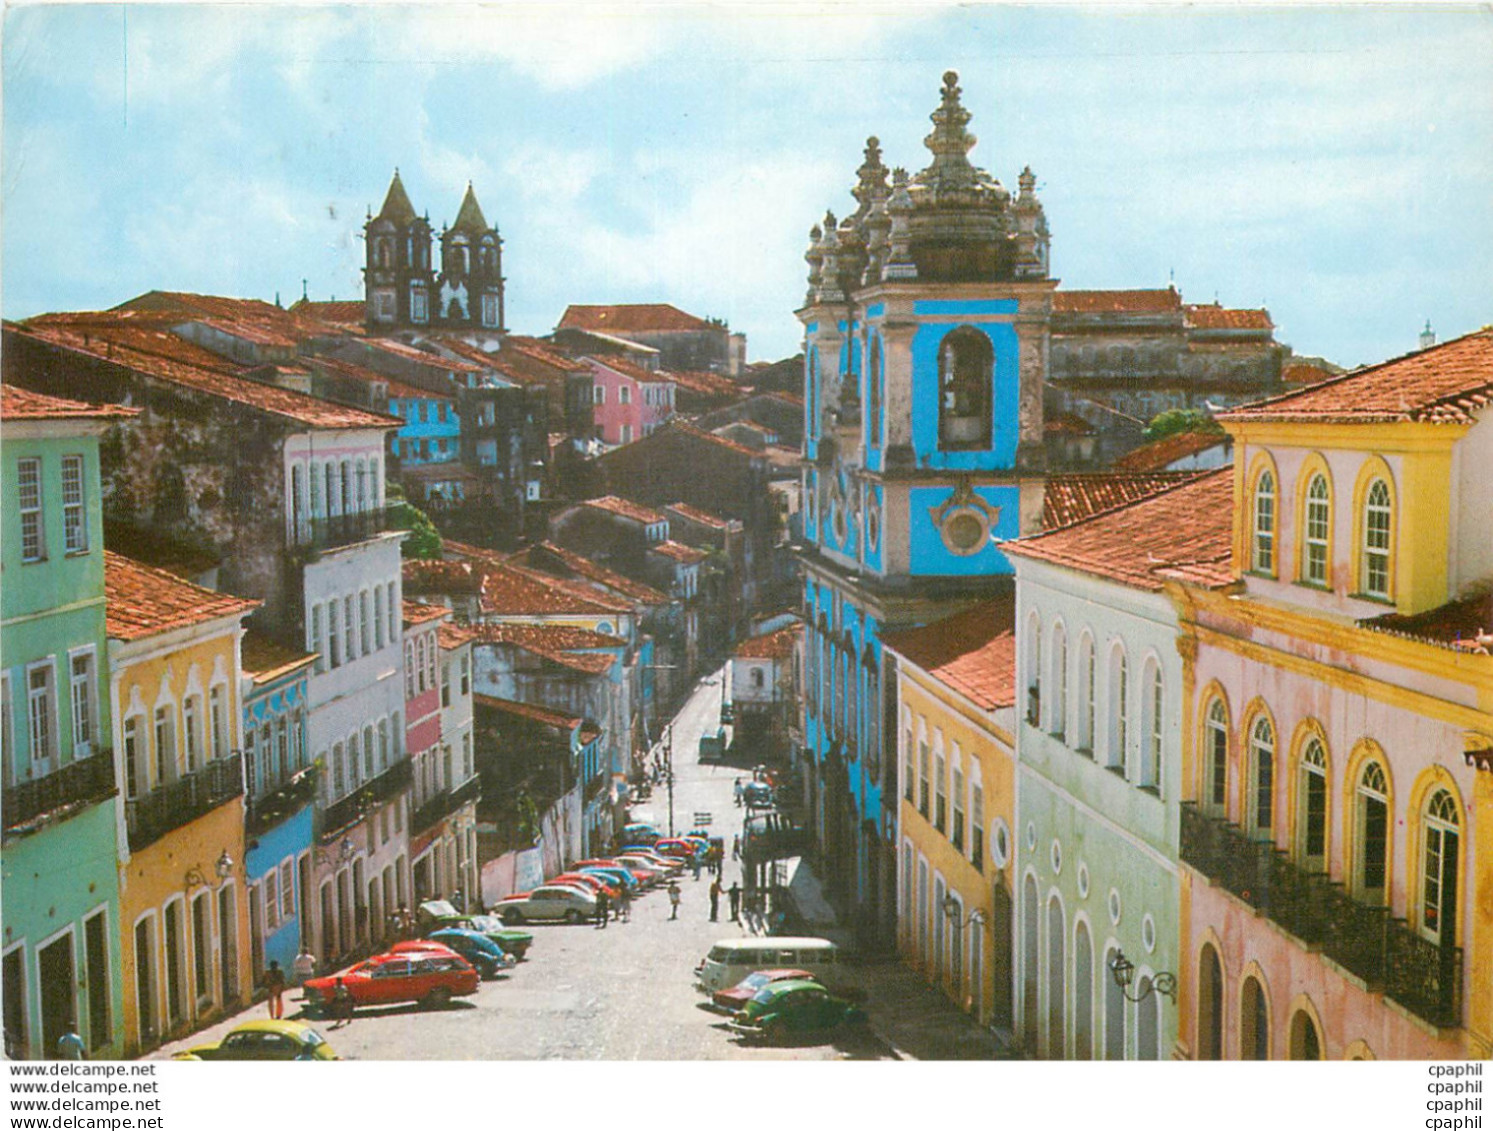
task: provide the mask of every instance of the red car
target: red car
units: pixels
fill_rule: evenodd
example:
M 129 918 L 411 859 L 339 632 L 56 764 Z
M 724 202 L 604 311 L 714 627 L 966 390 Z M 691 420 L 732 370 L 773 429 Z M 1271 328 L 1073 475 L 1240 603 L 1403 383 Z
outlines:
M 596 867 L 613 869 L 625 871 L 636 879 L 640 885 L 653 882 L 653 874 L 630 868 L 621 862 L 614 859 L 589 859 L 576 862 L 574 868 Z
M 736 985 L 712 994 L 712 1005 L 733 1015 L 766 986 L 774 982 L 799 979 L 817 981 L 816 976 L 807 971 L 792 969 L 767 969 L 751 973 Z
M 319 1014 L 333 1011 L 336 1007 L 338 983 L 345 987 L 353 1008 L 417 1001 L 434 1008 L 442 1007 L 454 996 L 466 996 L 476 993 L 480 978 L 475 968 L 455 953 L 391 953 L 375 956 L 335 975 L 311 979 L 304 983 L 308 1012 Z
M 618 889 L 595 875 L 576 872 L 567 872 L 559 875 L 546 882 L 551 884 L 582 885 L 585 889 L 593 892 L 604 891 L 610 899 L 616 899 L 619 894 Z

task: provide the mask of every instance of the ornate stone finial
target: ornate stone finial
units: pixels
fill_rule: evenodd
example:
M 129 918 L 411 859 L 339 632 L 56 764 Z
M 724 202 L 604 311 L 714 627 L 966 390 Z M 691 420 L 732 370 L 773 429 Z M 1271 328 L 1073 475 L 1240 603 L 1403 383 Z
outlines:
M 937 189 L 974 186 L 977 179 L 975 167 L 970 163 L 967 156 L 977 140 L 966 128 L 972 116 L 961 104 L 957 73 L 951 70 L 945 73 L 940 106 L 929 116 L 935 128 L 923 141 L 933 155 L 933 163 L 919 178 Z
M 1023 198 L 1028 197 L 1034 193 L 1036 178 L 1030 166 L 1026 165 L 1023 169 L 1018 179 L 1018 183 L 1020 194 Z
M 887 183 L 888 171 L 881 159 L 881 150 L 878 137 L 872 136 L 867 139 L 863 163 L 857 171 L 857 184 L 852 193 L 859 205 L 853 219 L 859 221 L 865 217 L 876 200 L 887 198 L 891 193 Z
M 811 229 L 809 247 L 804 257 L 809 264 L 808 289 L 805 301 L 806 305 L 811 305 L 816 301 L 820 282 L 822 277 L 821 266 L 823 259 L 823 252 L 820 246 L 823 235 L 821 227 L 816 223 Z
M 840 278 L 840 237 L 832 213 L 827 212 L 825 230 L 819 246 L 822 252 L 821 277 L 817 297 L 820 302 L 843 302 L 845 297 Z
M 879 198 L 872 201 L 864 223 L 866 234 L 866 262 L 861 279 L 861 286 L 868 286 L 880 281 L 886 257 L 888 238 L 892 223 L 886 198 Z
M 882 279 L 887 280 L 917 278 L 917 269 L 911 255 L 910 247 L 911 243 L 910 218 L 914 207 L 909 189 L 909 177 L 906 170 L 900 167 L 894 170 L 892 194 L 887 204 L 887 210 L 890 215 L 890 225 L 888 241 L 889 248 L 885 266 L 882 271 Z

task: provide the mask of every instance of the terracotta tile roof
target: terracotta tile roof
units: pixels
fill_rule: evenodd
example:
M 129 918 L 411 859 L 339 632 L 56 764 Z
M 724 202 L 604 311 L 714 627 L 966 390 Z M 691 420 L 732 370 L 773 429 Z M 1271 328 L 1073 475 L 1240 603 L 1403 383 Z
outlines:
M 602 358 L 587 357 L 585 360 L 589 362 L 593 369 L 605 368 L 644 384 L 653 384 L 670 383 L 674 380 L 672 374 L 659 370 L 651 370 L 622 359 L 610 356 Z
M 673 540 L 667 540 L 648 547 L 648 552 L 660 554 L 683 564 L 697 564 L 705 560 L 708 556 L 706 552 L 683 544 Z
M 886 634 L 883 644 L 987 711 L 1012 706 L 1016 700 L 1016 673 L 1015 598 L 1013 593 L 977 605 L 964 612 L 929 625 Z
M 477 643 L 510 645 L 575 670 L 595 676 L 610 670 L 616 658 L 615 650 L 626 646 L 621 638 L 569 626 L 508 623 L 474 625 L 470 628 Z
M 674 512 L 687 519 L 698 524 L 721 530 L 727 530 L 731 526 L 729 521 L 709 512 L 683 502 L 676 502 L 668 505 L 667 511 Z
M 612 513 L 646 525 L 668 522 L 666 516 L 660 512 L 614 495 L 608 495 L 585 500 L 580 505 Z
M 1472 423 L 1475 412 L 1493 402 L 1493 328 L 1486 328 L 1439 345 L 1325 380 L 1313 386 L 1218 414 L 1219 421 L 1343 422 L 1350 423 L 1411 421 L 1441 423 Z
M 1214 447 L 1231 443 L 1231 439 L 1225 433 L 1209 432 L 1184 432 L 1165 437 L 1136 449 L 1115 460 L 1112 466 L 1115 471 L 1139 473 L 1164 471 L 1171 462 L 1201 453 Z
M 116 405 L 94 405 L 31 391 L 15 385 L 0 385 L 0 420 L 115 419 L 127 419 L 138 415 L 140 410 Z
M 656 436 L 670 429 L 701 439 L 707 440 L 734 452 L 752 457 L 760 457 L 761 453 L 757 452 L 743 444 L 698 428 L 679 420 L 671 420 L 652 434 Z
M 1179 580 L 1212 588 L 1230 584 L 1233 507 L 1231 469 L 1224 468 L 1174 481 L 1171 487 L 1056 530 L 1002 545 L 1008 555 L 1043 560 L 1140 589 L 1159 590 L 1165 580 Z
M 573 328 L 622 334 L 633 332 L 724 330 L 669 304 L 579 305 L 573 304 L 568 306 L 559 324 L 559 328 Z
M 241 639 L 241 667 L 244 675 L 256 683 L 267 683 L 298 668 L 309 666 L 316 659 L 317 653 L 307 653 L 303 649 L 287 647 L 278 641 L 251 628 L 246 630 Z
M 408 594 L 476 594 L 481 592 L 481 575 L 469 562 L 445 561 L 407 560 L 402 563 L 403 590 Z
M 779 660 L 788 658 L 792 655 L 803 635 L 803 625 L 798 623 L 742 641 L 734 650 L 734 657 L 745 659 L 766 659 Z
M 510 565 L 477 565 L 482 575 L 481 606 L 484 613 L 496 615 L 595 614 L 624 614 L 631 611 L 630 606 L 586 586 Z
M 296 302 L 289 308 L 290 313 L 301 314 L 329 323 L 362 326 L 366 317 L 364 301 L 312 301 L 303 299 Z
M 583 720 L 542 706 L 478 693 L 474 693 L 473 700 L 477 706 L 518 716 L 569 731 L 581 726 Z
M 201 588 L 164 571 L 137 562 L 110 551 L 105 551 L 105 583 L 107 635 L 122 640 L 134 640 L 232 615 L 242 616 L 259 607 L 261 603 Z
M 450 616 L 451 610 L 445 606 L 428 604 L 404 600 L 402 604 L 402 622 L 405 628 L 440 620 Z
M 195 320 L 215 318 L 233 322 L 273 327 L 295 340 L 332 334 L 342 335 L 348 332 L 348 324 L 328 323 L 303 311 L 286 310 L 262 300 L 168 291 L 151 291 L 125 302 L 105 313 L 141 312 L 170 314 Z
M 442 543 L 442 551 L 448 558 L 465 559 L 487 562 L 503 562 L 509 555 L 499 551 L 475 546 L 444 537 Z
M 451 351 L 466 361 L 485 368 L 497 359 L 497 355 L 484 350 L 480 347 L 468 343 L 456 337 L 442 335 L 426 339 L 432 344 Z
M 1215 304 L 1190 304 L 1185 307 L 1185 323 L 1194 328 L 1203 329 L 1273 330 L 1273 323 L 1266 309 L 1227 309 Z
M 447 622 L 443 622 L 437 629 L 438 640 L 442 649 L 450 651 L 471 643 L 475 640 L 475 635 L 470 629 Z
M 1043 526 L 1046 531 L 1065 526 L 1106 510 L 1135 501 L 1203 474 L 1196 471 L 1170 472 L 1155 471 L 1151 472 L 1101 472 L 1052 475 L 1047 478 L 1044 497 Z
M 585 363 L 567 356 L 557 351 L 539 340 L 529 337 L 511 336 L 504 341 L 504 349 L 513 349 L 535 361 L 570 372 L 582 372 L 590 369 Z
M 546 572 L 541 565 L 534 562 L 536 556 L 542 559 L 547 556 L 585 580 L 619 595 L 633 599 L 650 606 L 667 605 L 671 599 L 668 595 L 652 587 L 610 570 L 575 552 L 546 540 L 513 555 L 513 562 L 536 572 Z
M 1044 434 L 1053 435 L 1091 436 L 1096 433 L 1095 427 L 1082 417 L 1072 413 L 1058 413 L 1044 417 Z
M 295 348 L 301 339 L 267 322 L 219 317 L 196 317 L 191 319 L 192 323 L 209 327 L 221 333 L 259 344 Z
M 744 395 L 744 389 L 729 377 L 707 371 L 685 370 L 670 370 L 660 376 L 673 381 L 677 387 L 708 396 L 720 396 L 734 399 Z
M 1457 651 L 1485 655 L 1493 654 L 1493 586 L 1486 586 L 1473 593 L 1433 609 L 1414 615 L 1388 614 L 1359 621 L 1360 625 L 1369 629 L 1445 646 Z
M 1059 290 L 1053 293 L 1053 313 L 1083 313 L 1160 312 L 1181 310 L 1180 295 L 1174 288 L 1152 290 Z
M 412 346 L 396 340 L 387 338 L 366 338 L 363 343 L 368 346 L 404 359 L 413 361 L 436 368 L 471 373 L 481 372 L 485 367 L 466 361 L 450 358 Z
M 1302 363 L 1286 366 L 1282 372 L 1282 381 L 1287 384 L 1302 385 L 1315 384 L 1335 376 L 1333 372 L 1314 365 Z
M 161 334 L 176 344 L 171 346 L 162 340 L 143 340 L 139 332 L 121 328 L 90 332 L 75 326 L 22 324 L 21 333 L 63 350 L 114 363 L 147 377 L 186 388 L 292 421 L 298 425 L 327 429 L 388 429 L 404 423 L 397 418 L 349 407 L 238 375 L 243 370 L 168 334 Z M 182 356 L 194 351 L 212 361 L 182 360 Z
M 189 581 L 221 566 L 221 557 L 197 542 L 173 537 L 160 531 L 111 520 L 107 515 L 104 521 L 104 540 L 107 547 L 125 557 L 162 570 Z
M 404 383 L 372 369 L 336 358 L 318 356 L 308 359 L 307 363 L 313 368 L 368 384 L 378 383 L 384 386 L 390 398 L 454 402 L 454 397 Z

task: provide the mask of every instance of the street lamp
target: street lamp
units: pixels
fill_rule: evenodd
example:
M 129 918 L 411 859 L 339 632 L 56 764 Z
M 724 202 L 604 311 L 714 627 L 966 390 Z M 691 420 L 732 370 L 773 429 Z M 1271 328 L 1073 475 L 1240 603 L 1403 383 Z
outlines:
M 961 918 L 961 905 L 958 899 L 950 895 L 946 895 L 941 904 L 942 912 L 955 928 L 961 930 L 969 926 L 983 924 L 988 920 L 984 909 L 976 908 L 966 917 Z
M 1175 1003 L 1176 999 L 1176 975 L 1169 972 L 1160 972 L 1152 975 L 1144 991 L 1135 997 L 1130 994 L 1129 989 L 1134 977 L 1135 967 L 1125 956 L 1123 950 L 1117 949 L 1109 964 L 1110 972 L 1115 983 L 1127 1000 L 1138 1003 L 1154 992 L 1167 997 Z

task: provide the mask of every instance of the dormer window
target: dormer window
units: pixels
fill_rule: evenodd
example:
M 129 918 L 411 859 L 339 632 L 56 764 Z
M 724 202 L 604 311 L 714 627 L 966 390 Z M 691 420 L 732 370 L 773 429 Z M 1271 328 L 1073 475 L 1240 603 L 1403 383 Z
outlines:
M 992 413 L 993 351 L 987 335 L 971 327 L 961 327 L 945 336 L 939 350 L 939 447 L 945 449 L 988 449 L 991 441 Z

